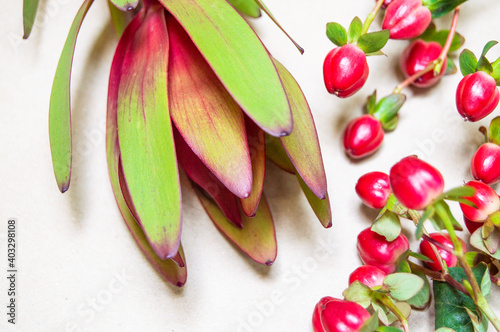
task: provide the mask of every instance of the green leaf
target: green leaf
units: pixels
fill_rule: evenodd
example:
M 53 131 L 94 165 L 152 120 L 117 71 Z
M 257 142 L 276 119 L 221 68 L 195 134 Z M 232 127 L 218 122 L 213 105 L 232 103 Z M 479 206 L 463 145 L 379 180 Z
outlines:
M 34 22 L 36 17 L 36 13 L 38 8 L 39 2 L 39 0 L 24 0 L 23 3 L 23 22 L 24 32 L 23 39 L 27 39 L 30 36 Z
M 253 0 L 227 0 L 234 8 L 242 14 L 246 15 L 253 18 L 257 18 L 261 16 L 261 13 L 259 5 Z
M 433 260 L 426 256 L 422 254 L 415 252 L 411 251 L 409 254 L 409 256 L 413 257 L 425 262 L 433 262 Z
M 433 204 L 436 210 L 436 212 L 430 219 L 435 229 L 439 231 L 445 229 L 445 225 L 448 223 L 453 226 L 454 229 L 459 231 L 463 230 L 462 227 L 455 218 L 452 213 L 447 203 L 443 200 L 439 200 Z
M 362 22 L 360 18 L 356 16 L 351 22 L 347 33 L 347 39 L 348 43 L 353 43 L 357 42 L 359 37 L 360 37 L 362 30 Z
M 376 329 L 377 332 L 404 332 L 400 329 L 392 326 L 381 326 Z
M 500 86 L 500 57 L 492 63 L 492 66 L 493 70 L 491 74 L 491 76 L 495 79 L 497 87 L 499 84 Z
M 388 198 L 388 200 L 386 204 L 387 209 L 397 214 L 398 215 L 402 216 L 408 213 L 408 209 L 400 203 L 399 202 L 394 195 L 394 194 L 391 193 Z
M 110 0 L 117 8 L 123 11 L 129 11 L 136 8 L 139 2 L 139 0 Z
M 129 11 L 125 12 L 119 9 L 113 5 L 111 1 L 108 1 L 108 5 L 112 22 L 118 37 L 120 37 L 127 26 L 135 15 L 134 11 Z
M 292 130 L 292 120 L 291 113 L 287 98 L 276 69 L 267 51 L 255 33 L 245 20 L 224 0 L 159 0 L 183 27 L 227 90 L 248 116 L 264 130 L 274 136 L 281 136 L 290 134 Z
M 288 98 L 293 118 L 294 128 L 291 134 L 280 138 L 283 147 L 294 166 L 297 172 L 315 195 L 320 199 L 324 199 L 327 194 L 327 185 L 325 172 L 319 142 L 313 117 L 306 99 L 299 85 L 287 69 L 280 63 L 277 60 L 273 59 Z
M 366 108 L 368 114 L 372 114 L 375 112 L 376 100 L 376 96 L 377 94 L 375 89 L 374 92 L 370 95 L 367 97 Z
M 380 50 L 379 51 L 367 53 L 365 53 L 367 57 L 368 56 L 376 56 L 383 55 L 387 57 L 387 54 L 386 54 Z
M 476 308 L 472 299 L 468 296 L 457 290 L 452 286 L 445 282 L 433 281 L 433 288 L 435 299 L 435 328 L 447 327 L 459 332 L 468 332 L 473 330 L 473 324 L 466 309 L 467 308 L 477 316 Z M 459 282 L 467 278 L 462 268 L 458 267 L 453 267 L 449 269 L 450 275 Z M 487 268 L 482 264 L 472 269 L 473 273 L 479 284 L 481 284 Z
M 255 217 L 249 218 L 243 215 L 243 227 L 240 229 L 235 227 L 224 215 L 215 202 L 203 193 L 200 189 L 195 186 L 195 190 L 198 197 L 205 210 L 216 227 L 231 241 L 253 260 L 260 264 L 271 265 L 276 258 L 277 251 L 277 247 L 274 224 L 269 206 L 263 194 Z
M 434 41 L 438 43 L 439 43 L 443 48 L 445 44 L 449 34 L 449 30 L 441 30 L 439 31 L 434 33 L 434 34 L 425 40 L 430 41 Z M 457 32 L 456 31 L 453 37 L 452 42 L 452 43 L 450 47 L 449 53 L 453 52 L 459 49 L 464 44 L 465 40 L 465 39 L 462 35 Z
M 369 307 L 372 300 L 372 295 L 373 291 L 367 286 L 358 281 L 354 281 L 345 291 L 344 289 L 343 295 L 346 300 L 358 303 L 360 305 L 365 308 Z
M 488 140 L 493 143 L 500 145 L 500 116 L 496 116 L 490 123 L 489 129 L 488 132 Z
M 430 41 L 432 37 L 436 32 L 436 26 L 434 22 L 432 20 L 429 25 L 426 29 L 418 38 L 421 39 L 425 41 Z
M 463 76 L 476 72 L 477 63 L 477 59 L 475 55 L 470 50 L 466 49 L 464 49 L 461 53 L 459 59 L 460 69 Z
M 347 33 L 344 27 L 338 23 L 334 22 L 331 22 L 326 24 L 326 34 L 329 39 L 336 45 L 338 46 L 342 46 L 346 44 L 347 42 Z
M 449 57 L 447 57 L 447 69 L 446 67 L 445 75 L 450 75 L 454 74 L 458 72 L 458 69 L 453 60 Z
M 128 190 L 122 192 L 121 188 L 125 188 L 123 172 L 120 161 L 120 153 L 118 139 L 117 109 L 118 85 L 123 59 L 133 37 L 142 20 L 138 17 L 129 24 L 117 46 L 110 74 L 110 85 L 108 91 L 108 99 L 106 137 L 106 149 L 109 174 L 116 201 L 127 227 L 140 248 L 150 262 L 167 281 L 179 287 L 185 284 L 187 277 L 187 272 L 182 245 L 179 246 L 178 256 L 175 261 L 172 259 L 165 260 L 158 257 L 148 241 L 140 225 L 134 216 L 135 211 L 131 212 L 126 202 L 124 195 L 129 196 Z M 179 265 L 179 258 L 184 263 Z
M 399 116 L 397 115 L 390 120 L 384 123 L 382 123 L 382 127 L 385 132 L 389 132 L 394 131 L 397 127 L 399 120 Z
M 71 175 L 72 161 L 72 140 L 71 117 L 70 87 L 71 77 L 71 69 L 76 42 L 80 27 L 89 9 L 94 0 L 85 0 L 79 10 L 72 24 L 62 51 L 57 67 L 52 87 L 49 111 L 49 136 L 53 167 L 56 180 L 60 191 L 64 193 L 69 187 Z
M 383 123 L 387 123 L 391 121 L 397 114 L 400 109 L 403 105 L 406 100 L 406 95 L 399 93 L 393 93 L 389 95 L 382 98 L 377 104 L 375 108 L 373 115 Z
M 485 57 L 488 51 L 494 46 L 499 43 L 498 42 L 493 40 L 486 43 L 481 54 L 481 57 Z
M 280 168 L 285 171 L 292 174 L 296 174 L 295 168 L 282 146 L 281 142 L 278 138 L 265 134 L 266 152 L 266 157 L 270 160 Z
M 470 242 L 473 247 L 490 256 L 496 259 L 500 259 L 500 250 L 498 250 L 494 253 L 492 255 L 484 243 L 482 236 L 482 227 L 480 227 L 471 235 Z
M 390 296 L 394 299 L 401 301 L 405 301 L 411 298 L 417 294 L 424 286 L 424 281 L 418 276 L 413 274 L 407 273 L 394 273 L 387 276 L 384 280 L 384 285 L 388 287 L 390 291 Z
M 400 235 L 401 231 L 401 226 L 399 216 L 392 212 L 387 210 L 383 215 L 377 218 L 371 227 L 372 231 L 386 238 L 386 240 L 390 242 L 394 240 Z
M 167 16 L 167 26 L 171 48 L 169 57 L 168 80 L 169 112 L 173 122 L 188 145 L 218 179 L 236 196 L 243 198 L 250 196 L 252 185 L 252 169 L 243 113 L 238 105 L 222 85 L 182 28 L 172 16 Z
M 332 225 L 332 217 L 329 197 L 328 192 L 324 199 L 319 199 L 309 188 L 301 177 L 297 173 L 297 178 L 309 204 L 313 210 L 318 219 L 325 228 L 330 228 Z
M 363 323 L 363 324 L 358 331 L 361 332 L 371 332 L 376 331 L 379 325 L 378 317 L 376 313 L 373 313 L 369 319 Z
M 416 227 L 415 236 L 418 241 L 422 236 L 423 234 L 423 229 L 424 223 L 426 220 L 430 218 L 434 215 L 435 211 L 434 207 L 430 204 L 425 210 L 421 217 L 418 221 Z
M 431 10 L 432 18 L 438 18 L 444 15 L 453 10 L 458 6 L 466 1 L 467 0 L 424 0 L 423 5 Z
M 383 30 L 364 34 L 360 36 L 357 42 L 358 47 L 366 53 L 373 53 L 378 51 L 382 49 L 386 44 L 389 39 L 390 31 L 386 29 L 387 30 Z
M 464 186 L 457 187 L 445 192 L 444 195 L 445 198 L 458 197 L 470 197 L 474 196 L 475 192 L 475 190 L 473 187 L 464 185 Z
M 125 180 L 140 224 L 158 256 L 163 259 L 172 258 L 177 252 L 180 241 L 181 225 L 181 199 L 176 157 L 167 94 L 167 72 L 169 41 L 164 11 L 160 6 L 152 6 L 147 9 L 145 17 L 135 35 L 125 56 L 120 78 L 117 101 L 118 135 Z
M 419 277 L 424 281 L 424 285 L 420 291 L 414 296 L 407 300 L 407 303 L 413 307 L 420 310 L 427 308 L 430 304 L 431 301 L 430 284 L 427 278 L 423 273 L 418 272 L 412 272 Z

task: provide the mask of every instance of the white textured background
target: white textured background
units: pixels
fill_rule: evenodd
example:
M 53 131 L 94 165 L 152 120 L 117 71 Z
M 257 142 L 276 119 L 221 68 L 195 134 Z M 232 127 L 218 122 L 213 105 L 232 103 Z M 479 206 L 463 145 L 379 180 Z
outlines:
M 74 171 L 70 189 L 64 196 L 59 193 L 53 177 L 48 136 L 48 108 L 51 85 L 56 66 L 67 32 L 81 0 L 42 0 L 33 34 L 27 42 L 22 40 L 22 5 L 20 1 L 3 1 L 0 20 L 0 271 L 6 270 L 6 221 L 14 217 L 18 222 L 18 323 L 14 328 L 6 323 L 7 281 L 0 273 L 0 330 L 47 331 L 311 331 L 311 313 L 317 301 L 325 295 L 340 297 L 347 284 L 348 274 L 360 264 L 355 248 L 356 235 L 369 225 L 376 213 L 361 206 L 353 188 L 360 175 L 373 170 L 388 171 L 392 164 L 407 155 L 415 153 L 441 170 L 449 189 L 471 179 L 468 166 L 470 158 L 482 139 L 477 130 L 480 124 L 464 123 L 455 110 L 454 92 L 462 75 L 447 76 L 433 89 L 423 91 L 411 89 L 405 91 L 409 97 L 401 112 L 400 124 L 396 131 L 387 135 L 380 152 L 363 162 L 349 162 L 341 148 L 341 133 L 347 121 L 360 115 L 366 96 L 376 88 L 381 96 L 389 93 L 402 77 L 396 66 L 399 53 L 408 42 L 390 41 L 384 50 L 389 57 L 369 57 L 370 75 L 364 89 L 345 101 L 328 94 L 323 86 L 322 63 L 325 55 L 333 46 L 325 36 L 325 23 L 334 20 L 346 26 L 355 15 L 365 18 L 375 1 L 310 0 L 268 0 L 267 4 L 285 28 L 307 51 L 302 57 L 266 16 L 252 23 L 274 56 L 286 65 L 302 86 L 315 116 L 325 164 L 333 210 L 334 226 L 328 230 L 323 229 L 308 206 L 295 179 L 269 164 L 265 187 L 275 219 L 279 248 L 277 260 L 272 267 L 259 266 L 242 254 L 215 229 L 190 189 L 183 192 L 184 226 L 182 237 L 188 264 L 188 283 L 180 291 L 162 280 L 137 247 L 121 219 L 108 181 L 104 139 L 107 78 L 117 40 L 109 20 L 106 1 L 97 0 L 82 27 L 76 50 L 72 84 L 74 131 Z M 457 30 L 467 38 L 466 46 L 478 55 L 486 41 L 500 38 L 500 6 L 496 0 L 471 0 L 463 6 Z M 433 330 L 433 312 L 413 312 L 409 322 L 414 332 Z M 499 291 L 493 291 L 492 307 L 500 314 Z M 437 22 L 439 28 L 447 28 L 451 19 L 450 14 Z M 413 228 L 406 222 L 405 231 L 412 241 Z M 498 46 L 490 52 L 490 58 L 500 55 Z M 375 20 L 374 27 L 380 27 L 380 20 Z M 279 301 L 270 305 L 278 293 Z M 480 123 L 489 124 L 490 116 Z

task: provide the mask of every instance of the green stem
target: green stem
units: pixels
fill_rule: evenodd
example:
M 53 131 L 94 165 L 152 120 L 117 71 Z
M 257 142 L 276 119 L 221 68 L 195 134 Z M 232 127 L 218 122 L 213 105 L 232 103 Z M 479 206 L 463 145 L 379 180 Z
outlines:
M 385 0 L 378 0 L 375 7 L 374 8 L 367 16 L 365 21 L 363 25 L 361 35 L 362 35 L 368 32 L 370 26 L 376 16 L 376 15 L 380 9 L 384 1 Z
M 422 70 L 409 77 L 399 84 L 393 91 L 393 93 L 401 93 L 402 90 L 411 84 L 416 80 L 428 72 L 433 71 L 435 76 L 439 75 L 443 63 L 447 56 L 452 43 L 453 39 L 455 33 L 459 15 L 460 10 L 460 6 L 455 8 L 454 14 L 448 36 L 442 51 L 437 59 L 430 63 Z
M 484 298 L 481 293 L 481 297 L 477 300 L 476 304 L 477 306 L 481 311 L 488 319 L 490 321 L 497 331 L 500 331 L 500 321 L 496 316 L 489 305 L 485 298 Z
M 383 304 L 396 315 L 401 323 L 403 328 L 405 332 L 409 332 L 409 326 L 407 318 L 401 312 L 395 305 L 389 297 L 385 294 L 377 294 L 379 295 L 375 298 Z

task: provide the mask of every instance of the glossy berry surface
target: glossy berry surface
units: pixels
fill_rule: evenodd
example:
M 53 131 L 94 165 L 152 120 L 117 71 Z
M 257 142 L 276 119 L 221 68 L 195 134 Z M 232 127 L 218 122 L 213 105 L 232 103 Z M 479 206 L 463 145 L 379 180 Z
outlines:
M 471 160 L 471 171 L 472 175 L 475 179 L 483 182 L 489 185 L 495 184 L 500 181 L 500 146 L 493 143 L 483 143 L 478 149 L 473 156 Z
M 497 89 L 495 80 L 485 72 L 479 71 L 465 76 L 459 83 L 456 93 L 456 103 L 457 109 L 461 116 L 468 121 L 475 122 L 481 120 L 492 112 L 498 106 L 500 95 L 499 90 Z
M 485 221 L 488 216 L 493 213 L 500 209 L 500 200 L 496 192 L 492 188 L 485 184 L 481 182 L 477 181 L 469 181 L 466 186 L 474 188 L 475 192 L 473 196 L 469 197 L 463 197 L 473 203 L 475 207 L 460 203 L 460 207 L 465 217 L 471 221 L 479 222 L 480 221 Z
M 417 37 L 423 33 L 431 22 L 431 14 L 430 10 L 422 5 L 422 0 L 394 0 L 387 7 L 382 25 L 382 29 L 390 29 L 390 38 L 395 39 L 411 39 Z
M 376 209 L 381 209 L 386 205 L 388 198 L 392 191 L 391 190 L 389 180 L 389 176 L 382 172 L 372 172 L 365 174 L 359 178 L 355 188 L 357 194 L 366 206 Z
M 349 285 L 353 283 L 354 281 L 358 281 L 367 286 L 371 288 L 383 285 L 384 278 L 388 275 L 383 271 L 375 266 L 369 265 L 364 265 L 359 267 L 350 274 L 349 279 Z
M 324 297 L 316 304 L 313 315 L 312 322 L 314 332 L 354 332 L 359 331 L 362 326 L 371 316 L 369 312 L 357 303 L 330 297 Z
M 410 43 L 405 49 L 401 55 L 399 64 L 401 70 L 406 78 L 407 78 L 424 69 L 433 61 L 439 58 L 440 53 L 442 52 L 442 48 L 440 44 L 436 42 L 428 42 L 418 39 Z M 440 78 L 444 75 L 447 64 L 446 59 L 438 76 L 434 76 L 433 71 L 428 72 L 415 80 L 412 85 L 422 88 L 429 87 L 438 82 Z
M 409 248 L 409 243 L 407 238 L 402 233 L 394 241 L 388 241 L 382 236 L 374 232 L 368 227 L 357 236 L 357 249 L 360 257 L 364 264 L 375 266 L 387 274 L 393 273 L 396 269 L 395 264 L 399 256 Z
M 373 154 L 380 146 L 384 138 L 384 131 L 380 121 L 371 115 L 366 114 L 362 116 L 352 120 L 348 124 L 344 132 L 343 140 L 344 148 L 348 156 L 355 159 L 359 159 Z
M 369 69 L 365 53 L 355 45 L 347 44 L 343 46 L 335 48 L 328 53 L 324 61 L 323 70 L 325 86 L 328 92 L 342 98 L 349 97 L 358 91 L 365 83 L 369 73 Z
M 436 168 L 414 156 L 410 156 L 404 158 L 393 166 L 390 171 L 390 180 L 391 188 L 398 201 L 409 209 L 422 210 L 426 208 L 432 201 L 442 194 L 444 187 L 444 180 L 441 174 Z
M 432 262 L 424 262 L 428 267 L 436 271 L 440 271 L 441 267 L 436 256 L 433 251 L 429 242 L 423 239 L 420 244 L 420 252 L 432 260 Z M 448 267 L 453 267 L 457 265 L 457 258 L 453 255 L 442 248 L 436 247 L 439 254 L 442 258 Z M 447 234 L 435 233 L 428 234 L 431 238 L 453 250 L 454 247 L 450 238 Z M 462 244 L 462 249 L 465 254 L 466 246 L 464 242 L 459 238 Z

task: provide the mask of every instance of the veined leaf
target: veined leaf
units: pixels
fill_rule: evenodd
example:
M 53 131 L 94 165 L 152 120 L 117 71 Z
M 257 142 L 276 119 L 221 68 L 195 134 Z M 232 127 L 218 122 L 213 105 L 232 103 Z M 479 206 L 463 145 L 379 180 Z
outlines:
M 71 70 L 74 52 L 78 33 L 84 18 L 94 0 L 85 0 L 79 10 L 72 24 L 62 51 L 57 67 L 53 83 L 50 100 L 49 115 L 49 135 L 53 167 L 56 180 L 60 191 L 64 193 L 69 187 L 71 175 L 72 159 L 72 142 L 70 94 Z
M 241 13 L 250 17 L 257 18 L 261 16 L 261 13 L 259 5 L 253 0 L 227 0 L 235 9 Z
M 107 125 L 106 134 L 106 144 L 108 167 L 111 182 L 116 201 L 125 222 L 134 239 L 149 261 L 166 280 L 179 287 L 185 284 L 187 276 L 187 272 L 183 250 L 180 244 L 178 256 L 176 256 L 178 263 L 171 259 L 165 260 L 159 258 L 151 247 L 140 226 L 127 206 L 120 184 L 120 178 L 123 178 L 123 171 L 119 164 L 120 154 L 118 141 L 117 122 L 117 105 L 118 91 L 121 69 L 125 53 L 142 19 L 138 15 L 131 23 L 125 31 L 117 47 L 111 69 L 108 93 Z M 184 263 L 179 265 L 179 259 Z
M 252 259 L 257 262 L 263 264 L 270 265 L 274 262 L 277 252 L 277 247 L 274 224 L 267 201 L 263 195 L 255 217 L 251 218 L 243 216 L 243 229 L 236 229 L 224 216 L 213 200 L 206 196 L 200 189 L 195 187 L 197 195 L 205 210 L 216 227 L 230 240 Z
M 34 22 L 36 17 L 36 13 L 38 8 L 39 2 L 39 0 L 24 0 L 23 3 L 23 22 L 24 32 L 23 39 L 27 39 L 31 33 Z
M 126 183 L 141 225 L 151 245 L 159 257 L 163 259 L 174 257 L 178 251 L 181 229 L 181 200 L 176 157 L 170 118 L 168 109 L 167 86 L 167 71 L 169 43 L 164 10 L 160 5 L 152 5 L 147 9 L 145 18 L 132 40 L 124 58 L 119 81 L 117 111 L 119 144 Z
M 117 8 L 123 11 L 129 11 L 136 8 L 139 2 L 139 0 L 110 0 Z
M 253 176 L 252 189 L 250 196 L 244 199 L 240 199 L 242 209 L 246 216 L 253 217 L 257 210 L 262 193 L 266 168 L 266 157 L 265 134 L 256 124 L 247 117 L 245 117 L 246 128 L 251 161 L 252 165 L 252 172 Z
M 247 141 L 244 118 L 240 108 L 228 93 L 181 27 L 172 16 L 168 16 L 167 22 L 170 45 L 170 52 L 168 78 L 169 109 L 171 117 L 181 135 L 192 150 L 219 180 L 232 192 L 239 197 L 244 198 L 249 196 L 252 189 L 252 169 Z
M 266 134 L 265 136 L 266 148 L 266 157 L 283 170 L 289 173 L 294 174 L 296 173 L 294 165 L 291 162 L 283 147 L 279 138 L 274 137 Z
M 313 118 L 306 99 L 300 87 L 293 77 L 283 65 L 274 58 L 274 62 L 282 81 L 288 98 L 292 113 L 294 124 L 294 128 L 291 134 L 285 137 L 280 138 L 282 145 L 298 173 L 311 190 L 320 200 L 326 198 L 327 188 L 326 177 L 317 134 Z
M 292 119 L 287 99 L 276 70 L 264 46 L 245 20 L 224 0 L 159 0 L 182 26 L 230 94 L 241 107 L 246 114 L 265 131 L 274 136 L 288 135 L 292 130 Z
M 237 198 L 218 180 L 194 153 L 183 139 L 175 127 L 174 128 L 174 137 L 179 164 L 184 170 L 190 179 L 198 185 L 210 195 L 215 201 L 224 214 L 233 224 L 239 228 L 243 227 Z

